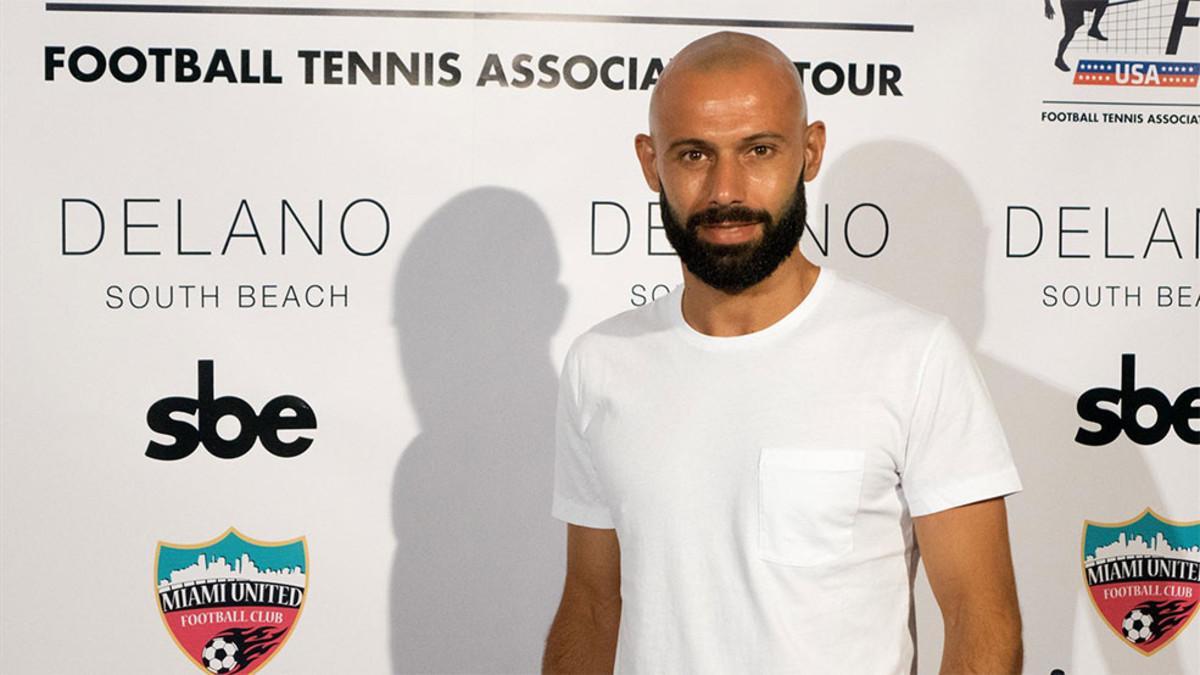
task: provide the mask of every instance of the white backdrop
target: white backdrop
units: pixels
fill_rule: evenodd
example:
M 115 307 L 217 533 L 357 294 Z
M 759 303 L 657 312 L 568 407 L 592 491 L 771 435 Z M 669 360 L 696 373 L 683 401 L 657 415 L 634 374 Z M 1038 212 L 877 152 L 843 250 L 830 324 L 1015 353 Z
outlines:
M 572 336 L 681 278 L 662 232 L 633 155 L 633 134 L 645 129 L 649 88 L 478 85 L 489 53 L 515 78 L 514 55 L 622 57 L 621 82 L 632 56 L 642 68 L 723 25 L 775 41 L 793 60 L 875 73 L 871 94 L 809 91 L 810 116 L 829 125 L 826 164 L 809 189 L 809 257 L 951 317 L 973 346 L 1009 434 L 1026 490 L 1008 501 L 1030 673 L 1198 672 L 1200 629 L 1191 627 L 1150 658 L 1120 643 L 1093 607 L 1079 567 L 1083 521 L 1124 522 L 1148 507 L 1176 521 L 1200 521 L 1200 452 L 1175 433 L 1144 447 L 1123 436 L 1100 448 L 1076 444 L 1076 399 L 1091 387 L 1120 387 L 1121 353 L 1136 353 L 1136 383 L 1175 398 L 1200 382 L 1200 131 L 1197 87 L 1080 86 L 1051 64 L 1063 21 L 1045 19 L 1038 4 L 608 2 L 605 15 L 667 17 L 662 23 L 547 20 L 526 16 L 444 17 L 65 11 L 34 1 L 0 5 L 0 357 L 3 365 L 0 458 L 0 671 L 50 673 L 92 670 L 117 644 L 132 645 L 121 666 L 132 672 L 187 672 L 191 666 L 166 635 L 151 587 L 156 542 L 201 542 L 231 527 L 266 541 L 306 536 L 311 566 L 307 603 L 292 637 L 268 668 L 288 672 L 535 672 L 562 582 L 565 525 L 551 518 L 553 392 L 561 359 Z M 296 458 L 279 458 L 258 445 L 236 460 L 219 459 L 200 449 L 177 462 L 148 459 L 146 410 L 164 396 L 196 396 L 197 360 L 212 359 L 216 393 L 242 397 L 258 410 L 277 394 L 299 395 L 316 411 L 313 447 Z M 122 48 L 192 48 L 204 63 L 216 49 L 247 50 L 258 75 L 267 49 L 280 83 L 177 82 L 148 75 L 135 82 L 76 80 L 65 65 L 46 78 L 46 47 Z M 461 80 L 453 86 L 356 83 L 305 83 L 303 50 L 454 54 Z M 1121 58 L 1200 62 L 1200 29 L 1185 26 L 1177 55 L 1120 32 L 1114 6 L 1107 31 Z M 918 591 L 920 672 L 936 673 L 942 632 L 936 607 L 924 584 Z M 324 307 L 262 307 L 263 284 L 320 286 Z M 510 1 L 435 8 L 526 13 L 599 11 L 593 5 Z M 318 255 L 288 214 L 285 253 L 280 232 L 284 199 L 314 237 L 319 202 L 324 214 L 324 246 Z M 896 30 L 737 26 L 746 20 L 887 24 Z M 1074 287 L 1119 286 L 1115 303 L 1070 307 Z M 219 306 L 183 305 L 180 284 L 219 290 Z M 1184 302 L 1158 307 L 1158 286 L 1187 287 Z M 354 8 L 436 9 L 427 4 L 359 1 Z M 348 8 L 351 4 L 270 1 L 254 6 Z M 255 307 L 239 307 L 238 285 L 258 286 Z M 153 290 L 178 294 L 169 308 L 154 307 Z M 1085 58 L 1085 25 L 1066 60 Z M 897 89 L 879 93 L 885 64 Z M 690 25 L 681 18 L 721 19 L 716 26 Z M 1142 114 L 1140 123 L 1102 113 Z M 331 285 L 346 298 L 329 307 Z M 1124 299 L 1140 287 L 1140 306 Z

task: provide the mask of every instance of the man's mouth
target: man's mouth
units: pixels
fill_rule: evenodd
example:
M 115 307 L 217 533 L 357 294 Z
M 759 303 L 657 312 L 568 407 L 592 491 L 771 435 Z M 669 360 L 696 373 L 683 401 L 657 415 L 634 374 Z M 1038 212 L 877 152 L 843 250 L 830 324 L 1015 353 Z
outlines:
M 758 221 L 739 221 L 737 222 L 727 222 L 711 224 L 706 224 L 705 227 L 719 228 L 723 229 L 728 228 L 744 227 L 758 224 Z
M 723 245 L 740 244 L 752 241 L 761 235 L 760 221 L 735 221 L 701 225 L 699 237 L 712 244 Z

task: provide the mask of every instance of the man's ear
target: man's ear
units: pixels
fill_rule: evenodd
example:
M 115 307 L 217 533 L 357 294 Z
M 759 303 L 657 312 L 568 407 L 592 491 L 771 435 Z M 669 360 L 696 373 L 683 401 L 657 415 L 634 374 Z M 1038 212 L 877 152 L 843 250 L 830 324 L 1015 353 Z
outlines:
M 817 120 L 807 126 L 805 141 L 805 162 L 804 181 L 812 181 L 819 172 L 821 165 L 826 142 L 826 130 L 824 122 Z
M 656 155 L 651 137 L 645 134 L 638 134 L 635 138 L 635 150 L 645 179 L 650 189 L 655 192 L 661 192 L 661 185 L 655 165 Z

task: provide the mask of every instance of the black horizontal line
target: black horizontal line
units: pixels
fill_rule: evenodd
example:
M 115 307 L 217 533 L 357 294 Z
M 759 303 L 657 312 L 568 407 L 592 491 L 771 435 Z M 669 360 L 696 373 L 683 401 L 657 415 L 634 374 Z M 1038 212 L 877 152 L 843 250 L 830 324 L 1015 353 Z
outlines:
M 1166 103 L 1144 102 L 1124 102 L 1102 101 L 1083 101 L 1061 100 L 1042 100 L 1043 104 L 1087 105 L 1135 106 L 1179 107 L 1200 107 L 1200 103 Z
M 557 13 L 464 11 L 450 10 L 368 9 L 317 7 L 296 7 L 106 3 L 46 2 L 46 11 L 179 14 L 248 15 L 427 19 L 525 21 L 694 26 L 719 26 L 805 30 L 826 30 L 913 33 L 913 24 L 813 21 L 793 21 L 758 19 L 639 16 Z

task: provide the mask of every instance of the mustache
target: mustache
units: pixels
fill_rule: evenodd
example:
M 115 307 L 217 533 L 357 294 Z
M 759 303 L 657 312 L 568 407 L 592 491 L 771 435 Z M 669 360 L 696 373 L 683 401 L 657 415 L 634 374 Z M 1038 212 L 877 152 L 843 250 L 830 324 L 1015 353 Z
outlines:
M 700 226 L 711 225 L 719 225 L 730 222 L 747 223 L 758 223 L 769 224 L 771 220 L 770 214 L 764 210 L 755 209 L 741 205 L 711 207 L 693 214 L 687 219 L 686 226 L 688 230 L 694 230 Z

